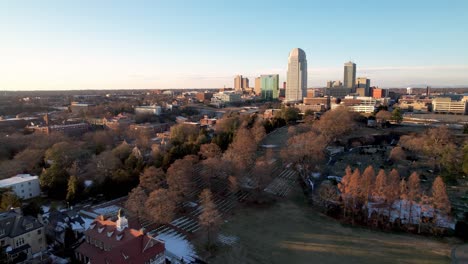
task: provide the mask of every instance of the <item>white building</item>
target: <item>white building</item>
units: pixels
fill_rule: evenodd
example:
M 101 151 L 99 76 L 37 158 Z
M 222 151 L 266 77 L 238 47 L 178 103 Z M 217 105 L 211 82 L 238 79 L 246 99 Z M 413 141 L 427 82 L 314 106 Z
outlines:
M 16 195 L 22 199 L 29 199 L 40 195 L 40 189 L 38 176 L 34 176 L 27 174 L 19 174 L 13 177 L 1 180 L 0 181 L 0 188 L 10 188 L 14 191 Z
M 462 114 L 466 114 L 467 112 L 467 104 L 466 99 L 459 101 L 452 100 L 451 98 L 447 97 L 441 97 L 433 99 L 432 103 L 433 107 L 433 112 L 438 113 L 443 113 Z
M 161 106 L 155 105 L 151 105 L 149 106 L 139 106 L 135 107 L 135 113 L 138 114 L 144 114 L 159 115 L 162 113 L 162 109 Z
M 303 100 L 303 98 L 307 96 L 307 65 L 306 54 L 302 49 L 298 48 L 294 48 L 289 55 L 288 64 L 287 79 L 285 95 L 285 102 L 298 102 Z

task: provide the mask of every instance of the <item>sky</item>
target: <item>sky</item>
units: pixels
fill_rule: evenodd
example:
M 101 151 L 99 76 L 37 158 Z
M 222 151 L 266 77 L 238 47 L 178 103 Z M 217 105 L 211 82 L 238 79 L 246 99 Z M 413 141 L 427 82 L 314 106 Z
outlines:
M 250 78 L 251 87 L 259 74 L 280 74 L 280 82 L 285 81 L 288 56 L 291 49 L 298 47 L 306 52 L 308 63 L 308 87 L 324 87 L 327 80 L 343 80 L 343 63 L 352 60 L 357 64 L 357 75 L 370 78 L 371 84 L 386 88 L 429 85 L 434 86 L 468 86 L 468 1 L 464 0 L 325 0 L 321 1 L 309 0 L 230 0 L 168 0 L 134 1 L 102 0 L 98 1 L 0 0 L 0 90 L 134 89 L 205 88 L 233 87 L 234 75 L 241 74 Z

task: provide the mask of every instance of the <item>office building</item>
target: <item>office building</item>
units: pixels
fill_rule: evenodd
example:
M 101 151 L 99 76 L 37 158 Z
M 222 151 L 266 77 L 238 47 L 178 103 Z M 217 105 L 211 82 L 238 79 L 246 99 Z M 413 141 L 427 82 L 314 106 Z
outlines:
M 439 113 L 460 114 L 466 114 L 467 112 L 467 103 L 466 99 L 464 99 L 460 101 L 453 100 L 449 97 L 440 97 L 433 99 L 432 104 L 434 113 Z
M 298 102 L 303 100 L 306 95 L 307 91 L 307 65 L 306 54 L 301 48 L 295 48 L 290 52 L 288 62 L 287 81 L 285 95 L 285 102 Z
M 263 100 L 277 100 L 279 96 L 279 75 L 277 74 L 274 74 L 270 75 L 261 75 L 261 96 Z
M 235 91 L 243 91 L 245 89 L 249 88 L 249 82 L 248 78 L 243 78 L 243 76 L 241 75 L 237 75 L 234 79 L 234 87 Z
M 241 90 L 242 90 L 242 75 L 237 75 L 234 79 L 234 88 L 236 91 Z
M 257 96 L 261 95 L 261 77 L 256 77 L 255 80 L 255 84 L 254 91 Z
M 40 189 L 38 176 L 34 176 L 27 174 L 18 174 L 18 175 L 6 179 L 0 180 L 0 188 L 10 188 L 19 198 L 23 199 L 27 199 L 36 197 L 40 195 Z
M 361 88 L 365 89 L 364 90 L 364 94 L 361 94 L 362 92 L 362 90 L 360 90 L 361 92 L 360 95 L 363 96 L 369 96 L 370 94 L 370 79 L 369 79 L 365 77 L 360 77 L 356 79 L 355 88 L 356 86 L 356 91 Z
M 344 88 L 350 89 L 354 90 L 356 79 L 356 64 L 350 61 L 344 64 Z

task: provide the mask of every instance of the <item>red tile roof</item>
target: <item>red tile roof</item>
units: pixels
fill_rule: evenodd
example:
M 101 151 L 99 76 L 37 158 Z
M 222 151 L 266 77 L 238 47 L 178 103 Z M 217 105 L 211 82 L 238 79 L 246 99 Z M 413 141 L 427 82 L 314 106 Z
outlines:
M 86 242 L 82 243 L 77 249 L 77 252 L 84 256 L 87 256 L 92 264 L 133 263 L 144 263 L 158 255 L 164 254 L 165 248 L 164 243 L 149 236 L 138 230 L 126 228 L 121 231 L 118 231 L 115 222 L 108 220 L 96 219 L 87 231 L 85 231 L 85 235 L 90 238 L 90 243 Z M 110 251 L 105 251 L 94 245 L 94 239 L 103 243 L 105 248 L 110 248 Z

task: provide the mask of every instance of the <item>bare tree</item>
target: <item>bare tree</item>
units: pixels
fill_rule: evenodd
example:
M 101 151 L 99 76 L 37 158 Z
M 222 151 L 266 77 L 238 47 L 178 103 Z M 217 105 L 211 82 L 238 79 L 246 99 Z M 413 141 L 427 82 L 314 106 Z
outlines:
M 128 198 L 125 204 L 125 208 L 126 208 L 130 211 L 137 214 L 138 218 L 139 217 L 144 215 L 146 210 L 145 205 L 146 202 L 148 198 L 148 196 L 145 191 L 142 187 L 139 186 L 135 188 L 129 193 Z
M 446 191 L 446 187 L 441 177 L 439 176 L 435 178 L 435 179 L 432 186 L 432 195 L 434 208 L 445 214 L 446 214 L 450 213 L 451 209 L 451 204 L 448 196 Z
M 161 168 L 155 168 L 154 166 L 150 166 L 145 169 L 140 175 L 139 179 L 140 183 L 140 187 L 144 188 L 146 190 L 151 192 L 152 191 L 163 186 L 166 179 L 166 176 L 164 172 Z
M 388 111 L 385 110 L 381 110 L 376 114 L 376 118 L 379 123 L 385 123 L 390 120 L 391 120 L 392 116 L 392 114 Z
M 398 147 L 398 146 L 392 149 L 388 158 L 394 162 L 399 162 L 406 159 L 406 154 L 402 147 Z
M 257 146 L 253 136 L 250 130 L 242 126 L 237 132 L 232 143 L 223 155 L 223 159 L 224 159 L 232 163 L 236 169 L 239 174 L 249 169 L 254 164 Z
M 192 176 L 193 171 L 192 170 L 192 165 L 190 161 L 183 159 L 179 159 L 172 164 L 167 171 L 167 183 L 170 189 L 175 195 L 176 201 L 180 202 L 187 199 L 192 190 L 193 181 Z
M 318 129 L 325 138 L 327 142 L 334 141 L 337 137 L 347 133 L 352 130 L 355 125 L 352 114 L 350 113 L 346 107 L 339 107 L 335 109 L 328 111 L 323 115 L 321 117 L 319 121 L 314 123 L 314 127 Z
M 216 158 L 221 156 L 222 155 L 222 151 L 217 144 L 213 143 L 208 143 L 210 144 L 204 144 L 200 146 L 200 148 L 199 155 L 200 155 L 205 159 L 212 158 Z
M 413 203 L 418 203 L 421 198 L 422 194 L 421 192 L 420 181 L 419 175 L 415 172 L 413 172 L 410 176 L 408 180 L 408 198 L 410 205 L 409 213 L 410 223 L 412 223 Z
M 210 246 L 213 242 L 214 233 L 217 231 L 222 222 L 221 216 L 216 208 L 216 205 L 214 204 L 211 192 L 209 189 L 204 189 L 200 195 L 200 201 L 202 209 L 202 212 L 199 217 L 199 221 L 200 225 L 204 228 L 207 235 L 207 242 Z
M 176 209 L 176 204 L 169 190 L 160 188 L 154 191 L 150 194 L 145 204 L 146 213 L 156 222 L 160 224 L 170 223 L 174 217 L 175 207 Z
M 346 216 L 346 210 L 349 205 L 349 203 L 351 200 L 351 191 L 350 186 L 351 180 L 353 173 L 351 167 L 348 165 L 345 171 L 345 174 L 338 185 L 338 188 L 341 194 L 341 198 L 342 198 L 344 204 L 343 207 L 344 212 L 343 213 L 345 218 Z
M 387 201 L 387 195 L 388 197 L 387 190 L 387 181 L 388 183 L 386 172 L 382 169 L 381 169 L 378 174 L 375 181 L 375 188 L 374 186 L 372 195 L 375 200 L 384 202 Z
M 266 135 L 266 133 L 265 129 L 263 125 L 260 121 L 257 120 L 254 124 L 252 128 L 252 133 L 254 137 L 256 143 L 259 144 L 263 139 Z
M 368 202 L 372 194 L 373 189 L 375 182 L 375 172 L 372 166 L 370 164 L 364 171 L 361 176 L 361 180 L 359 185 L 360 187 L 360 195 L 359 195 L 363 201 L 366 209 L 367 210 L 367 208 Z

